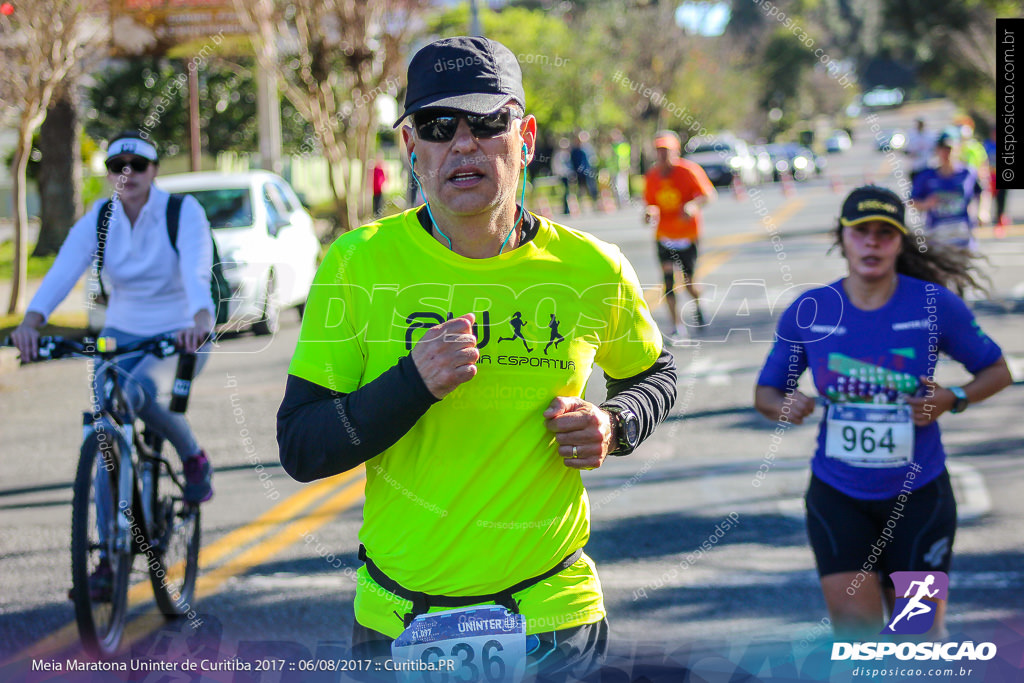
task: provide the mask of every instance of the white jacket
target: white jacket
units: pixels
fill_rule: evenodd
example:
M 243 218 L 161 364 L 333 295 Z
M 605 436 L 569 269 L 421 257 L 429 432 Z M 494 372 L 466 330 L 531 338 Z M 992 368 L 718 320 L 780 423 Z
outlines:
M 170 243 L 166 222 L 166 213 L 169 194 L 151 184 L 149 197 L 132 227 L 119 201 L 115 201 L 105 248 L 103 278 L 109 297 L 105 326 L 140 336 L 151 336 L 193 326 L 195 314 L 202 310 L 214 312 L 211 291 L 212 246 L 209 223 L 203 209 L 195 198 L 187 195 L 182 204 L 177 240 L 178 254 Z M 97 218 L 104 200 L 100 200 L 72 227 L 54 262 L 27 309 L 47 318 L 72 289 L 85 270 L 93 264 L 98 253 Z

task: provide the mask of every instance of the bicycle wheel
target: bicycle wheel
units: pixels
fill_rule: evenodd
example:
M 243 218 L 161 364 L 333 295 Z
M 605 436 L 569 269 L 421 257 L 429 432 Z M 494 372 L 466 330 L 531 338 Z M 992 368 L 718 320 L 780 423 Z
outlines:
M 147 559 L 152 584 L 157 605 L 166 618 L 173 619 L 194 613 L 195 586 L 198 573 L 198 560 L 201 532 L 201 518 L 199 505 L 184 502 L 182 490 L 166 470 L 166 465 L 160 464 L 157 469 L 153 494 L 153 557 Z
M 120 443 L 112 434 L 92 433 L 82 445 L 73 493 L 71 550 L 72 570 L 72 596 L 79 633 L 85 648 L 95 656 L 107 656 L 115 652 L 121 640 L 127 613 L 127 592 L 132 562 L 130 532 L 119 541 L 117 534 L 118 505 L 117 500 L 119 464 L 122 456 Z

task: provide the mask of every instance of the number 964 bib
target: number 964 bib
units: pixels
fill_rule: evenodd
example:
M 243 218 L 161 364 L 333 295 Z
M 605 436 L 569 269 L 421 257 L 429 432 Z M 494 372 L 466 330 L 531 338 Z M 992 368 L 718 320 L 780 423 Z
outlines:
M 825 456 L 839 459 L 852 466 L 874 468 L 903 467 L 913 463 L 914 443 L 914 429 L 911 406 L 904 404 L 830 404 L 828 413 L 825 446 Z
M 416 616 L 410 626 L 392 643 L 392 656 L 400 683 L 453 683 L 457 681 L 488 683 L 518 683 L 525 676 L 526 660 L 525 620 L 522 615 L 512 613 L 500 606 L 481 606 L 455 609 Z

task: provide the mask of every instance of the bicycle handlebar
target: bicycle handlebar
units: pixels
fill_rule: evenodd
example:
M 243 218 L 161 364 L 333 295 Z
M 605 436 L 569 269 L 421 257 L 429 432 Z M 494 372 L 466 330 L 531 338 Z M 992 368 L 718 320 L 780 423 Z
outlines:
M 58 336 L 43 336 L 39 338 L 38 357 L 33 363 L 76 356 L 81 357 L 95 357 L 109 360 L 118 356 L 140 351 L 151 354 L 159 358 L 166 358 L 179 352 L 175 334 L 165 334 L 125 345 L 118 345 L 113 337 L 86 337 L 79 339 L 70 339 Z M 10 337 L 6 337 L 0 346 L 13 346 Z

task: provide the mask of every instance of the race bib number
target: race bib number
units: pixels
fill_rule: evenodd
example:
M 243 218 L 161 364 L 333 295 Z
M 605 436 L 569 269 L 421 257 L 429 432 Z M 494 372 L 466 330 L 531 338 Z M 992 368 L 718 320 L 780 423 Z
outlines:
M 450 610 L 417 616 L 412 623 L 392 644 L 392 656 L 399 683 L 455 683 L 459 682 L 506 683 L 519 683 L 525 675 L 526 663 L 525 619 L 519 614 L 515 614 L 500 606 L 477 606 Z
M 839 459 L 855 467 L 884 468 L 908 466 L 913 460 L 914 442 L 914 429 L 911 406 L 904 404 L 885 405 L 871 404 L 831 404 L 828 411 L 825 450 L 826 456 Z

